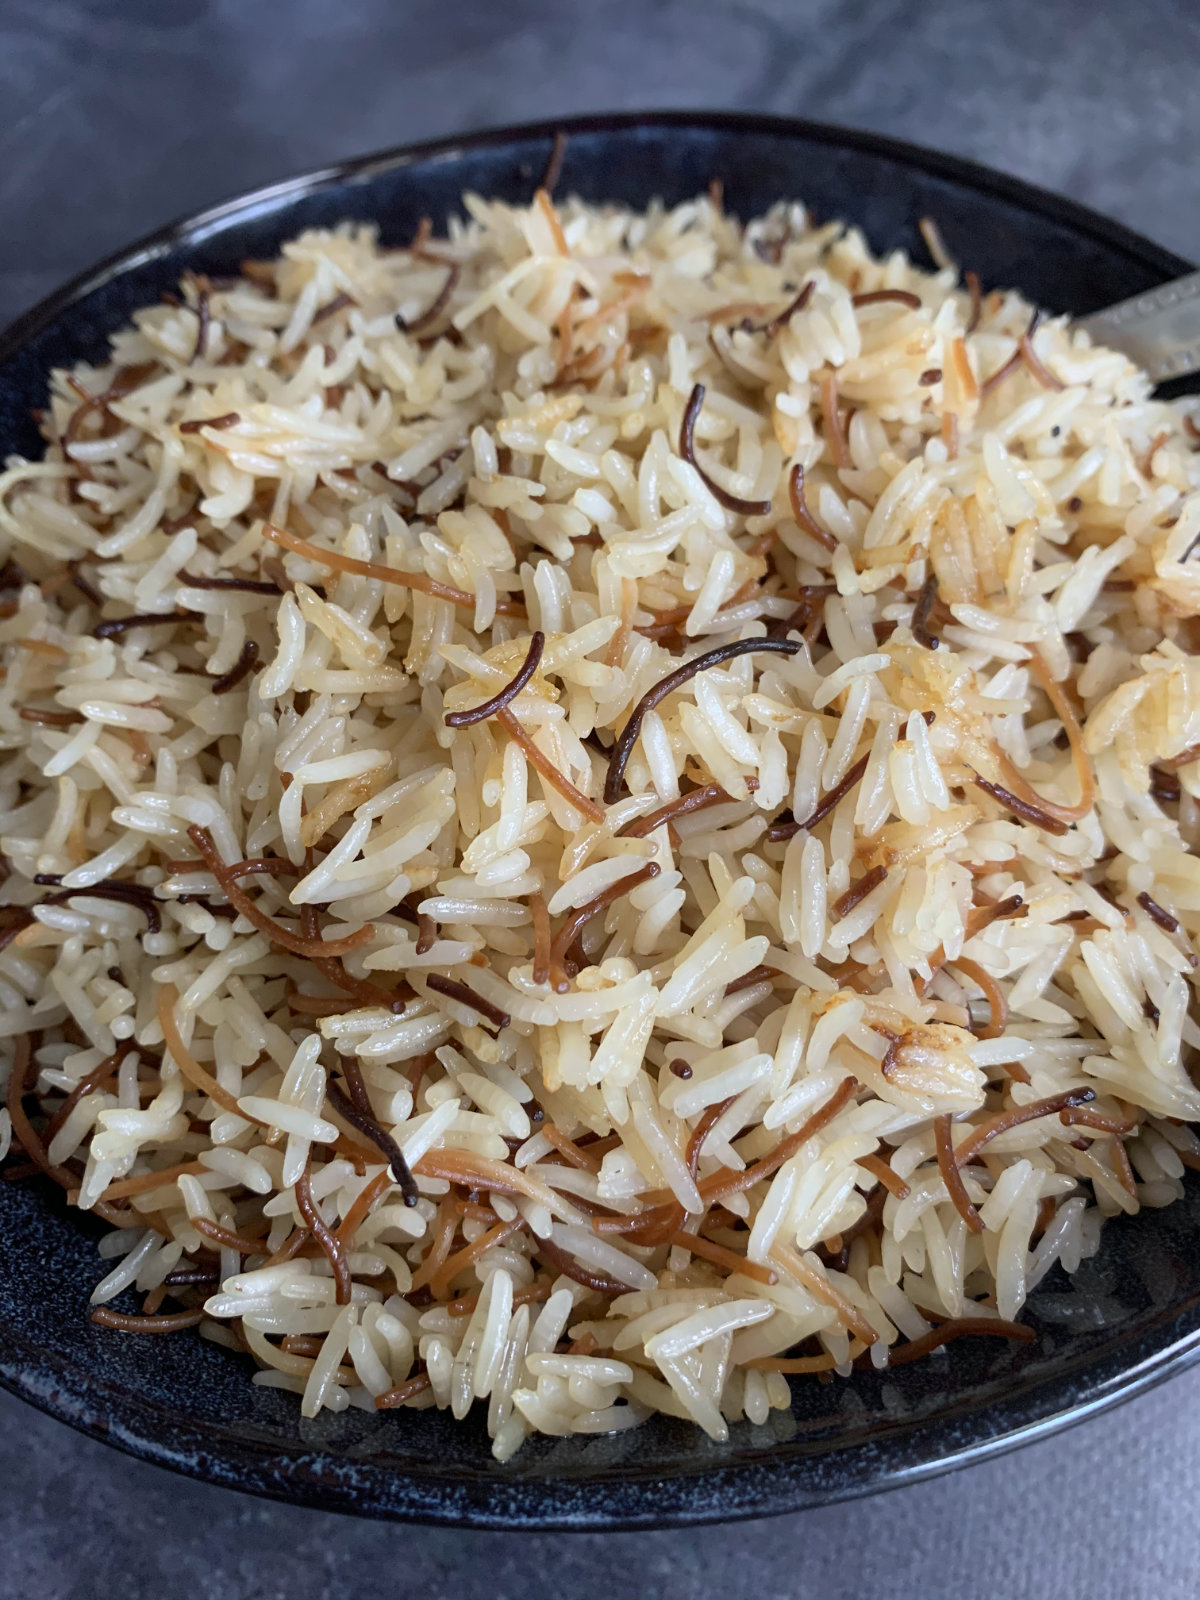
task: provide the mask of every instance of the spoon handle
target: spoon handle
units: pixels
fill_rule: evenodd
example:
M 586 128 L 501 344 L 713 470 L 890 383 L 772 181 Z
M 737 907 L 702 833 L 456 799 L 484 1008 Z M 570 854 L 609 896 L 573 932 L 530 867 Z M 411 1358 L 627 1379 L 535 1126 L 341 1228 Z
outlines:
M 1146 370 L 1156 383 L 1200 372 L 1200 271 L 1196 271 L 1083 318 L 1076 323 L 1090 333 L 1094 341 L 1120 350 Z

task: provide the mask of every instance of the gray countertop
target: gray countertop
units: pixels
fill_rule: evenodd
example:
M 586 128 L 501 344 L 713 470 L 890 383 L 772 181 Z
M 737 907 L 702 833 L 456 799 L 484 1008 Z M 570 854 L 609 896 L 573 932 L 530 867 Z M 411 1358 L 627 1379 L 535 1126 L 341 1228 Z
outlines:
M 0 1394 L 0 1545 L 5 1553 L 0 1594 L 51 1600 L 320 1600 L 349 1594 L 369 1600 L 601 1600 L 918 1600 L 1194 1600 L 1197 1590 L 1196 1496 L 1200 1485 L 1200 1373 L 1193 1373 L 1047 1442 L 941 1479 L 874 1498 L 783 1518 L 674 1532 L 551 1535 L 476 1533 L 375 1524 L 270 1503 L 177 1478 L 80 1437 Z
M 0 323 L 83 266 L 169 218 L 242 189 L 351 154 L 490 124 L 594 110 L 649 107 L 733 107 L 796 114 L 875 129 L 979 159 L 1108 212 L 1189 258 L 1200 256 L 1200 168 L 1194 158 L 1200 10 L 1159 0 L 1104 7 L 1093 0 L 794 0 L 589 0 L 337 0 L 0 0 Z M 362 1594 L 582 1600 L 674 1600 L 706 1594 L 846 1600 L 960 1595 L 1167 1600 L 1196 1594 L 1196 1500 L 1200 1482 L 1200 1372 L 1062 1436 L 960 1474 L 869 1501 L 768 1522 L 676 1533 L 597 1536 L 471 1534 L 380 1526 L 248 1500 L 137 1464 L 0 1395 L 0 1531 L 4 1552 L 0 1594 L 84 1600 L 100 1595 L 315 1600 L 350 1582 Z

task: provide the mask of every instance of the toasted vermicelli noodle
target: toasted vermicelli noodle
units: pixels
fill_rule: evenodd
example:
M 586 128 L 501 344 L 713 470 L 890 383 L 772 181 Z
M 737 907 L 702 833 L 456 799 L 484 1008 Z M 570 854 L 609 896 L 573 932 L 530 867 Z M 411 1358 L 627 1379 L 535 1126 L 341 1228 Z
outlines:
M 3 606 L 0 1032 L 13 1043 L 3 1141 L 112 1223 L 93 1300 L 111 1333 L 199 1331 L 252 1354 L 259 1382 L 296 1391 L 303 1410 L 485 1405 L 496 1456 L 509 1458 L 529 1433 L 606 1433 L 666 1411 L 719 1436 L 790 1402 L 786 1376 L 899 1364 L 967 1335 L 1032 1336 L 1015 1319 L 1042 1276 L 1095 1253 L 1103 1218 L 1171 1202 L 1198 1156 L 1192 996 L 1200 915 L 1200 701 L 1197 465 L 1183 416 L 1128 361 L 1008 293 L 870 255 L 860 234 L 785 205 L 743 228 L 711 198 L 641 214 L 539 196 L 528 210 L 468 197 L 446 238 L 385 251 L 367 227 L 308 232 L 234 280 L 185 279 L 179 299 L 139 311 L 102 366 L 53 373 L 42 462 L 11 458 L 0 480 Z M 139 1310 L 102 1309 L 128 1289 L 145 1294 Z

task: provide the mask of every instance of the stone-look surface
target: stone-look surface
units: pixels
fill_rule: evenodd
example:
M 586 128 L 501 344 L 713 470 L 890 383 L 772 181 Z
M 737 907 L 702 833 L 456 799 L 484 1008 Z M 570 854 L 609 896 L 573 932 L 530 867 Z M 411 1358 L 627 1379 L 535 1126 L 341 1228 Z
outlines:
M 1200 1482 L 1200 1372 L 1047 1442 L 929 1483 L 792 1517 L 673 1532 L 545 1535 L 465 1532 L 370 1523 L 276 1504 L 190 1482 L 127 1458 L 0 1394 L 0 1546 L 5 1551 L 0 1594 L 51 1600 L 321 1600 L 348 1595 L 380 1600 L 687 1600 L 954 1600 L 1195 1600 L 1197 1540 L 1195 1510 Z
M 978 159 L 1108 212 L 1189 257 L 1200 255 L 1200 165 L 1196 161 L 1195 68 L 1200 49 L 1200 10 L 1172 0 L 1142 0 L 1106 6 L 1087 0 L 615 0 L 563 4 L 539 0 L 0 0 L 0 322 L 69 274 L 172 217 L 258 184 L 353 154 L 486 125 L 603 109 L 731 107 L 800 115 L 878 130 Z
M 1102 8 L 1090 0 L 876 0 L 659 0 L 592 0 L 586 7 L 543 0 L 274 0 L 0 0 L 0 323 L 77 270 L 171 217 L 252 186 L 355 153 L 485 125 L 594 110 L 648 107 L 733 107 L 804 115 L 885 132 L 982 160 L 1110 213 L 1191 259 L 1200 256 L 1200 165 L 1195 158 L 1195 69 L 1200 50 L 1200 11 L 1158 0 Z M 962 1595 L 1169 1600 L 1193 1596 L 1200 1543 L 1194 1512 L 1200 1481 L 1199 1373 L 1057 1438 L 944 1480 L 794 1518 L 672 1534 L 515 1536 L 380 1526 L 264 1503 L 176 1478 L 118 1455 L 0 1395 L 0 1534 L 5 1555 L 0 1594 L 86 1600 L 96 1596 L 316 1600 L 350 1585 L 363 1594 L 502 1600 L 689 1600 L 701 1596 L 842 1600 Z

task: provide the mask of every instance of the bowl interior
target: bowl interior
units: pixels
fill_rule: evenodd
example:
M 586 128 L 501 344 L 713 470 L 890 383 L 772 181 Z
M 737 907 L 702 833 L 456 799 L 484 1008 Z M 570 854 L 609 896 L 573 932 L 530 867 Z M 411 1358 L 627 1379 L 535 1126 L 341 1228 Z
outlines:
M 911 1479 L 1012 1443 L 1128 1394 L 1191 1361 L 1200 1343 L 1200 1256 L 1193 1247 L 1200 1213 L 1196 1187 L 1176 1206 L 1109 1225 L 1101 1252 L 1070 1282 L 1056 1273 L 1029 1306 L 1038 1342 L 962 1341 L 939 1356 L 888 1375 L 857 1373 L 850 1381 L 795 1383 L 793 1408 L 760 1428 L 737 1424 L 723 1446 L 668 1418 L 611 1438 L 534 1439 L 504 1468 L 493 1463 L 482 1425 L 433 1412 L 300 1417 L 294 1397 L 252 1386 L 243 1360 L 188 1333 L 161 1340 L 111 1334 L 88 1321 L 87 1295 L 100 1274 L 92 1226 L 39 1184 L 0 1183 L 0 1218 L 7 1244 L 0 1272 L 0 1382 L 66 1421 L 149 1460 L 226 1485 L 361 1514 L 507 1528 L 662 1525 L 789 1510 Z M 586 120 L 572 126 L 559 192 L 641 205 L 693 197 L 719 176 L 729 208 L 748 218 L 784 196 L 804 199 L 819 219 L 842 217 L 862 227 L 875 251 L 901 247 L 928 265 L 918 220 L 933 217 L 951 254 L 990 285 L 1014 285 L 1052 310 L 1082 313 L 1154 286 L 1187 263 L 1069 203 L 962 163 L 866 136 L 764 118 L 683 116 Z M 44 402 L 48 367 L 103 355 L 108 335 L 190 268 L 220 275 L 247 257 L 271 255 L 298 230 L 354 218 L 377 222 L 384 244 L 406 243 L 426 213 L 439 225 L 467 190 L 527 201 L 548 162 L 552 128 L 494 134 L 358 163 L 272 188 L 175 226 L 76 282 L 0 336 L 0 452 L 41 453 L 30 411 Z

